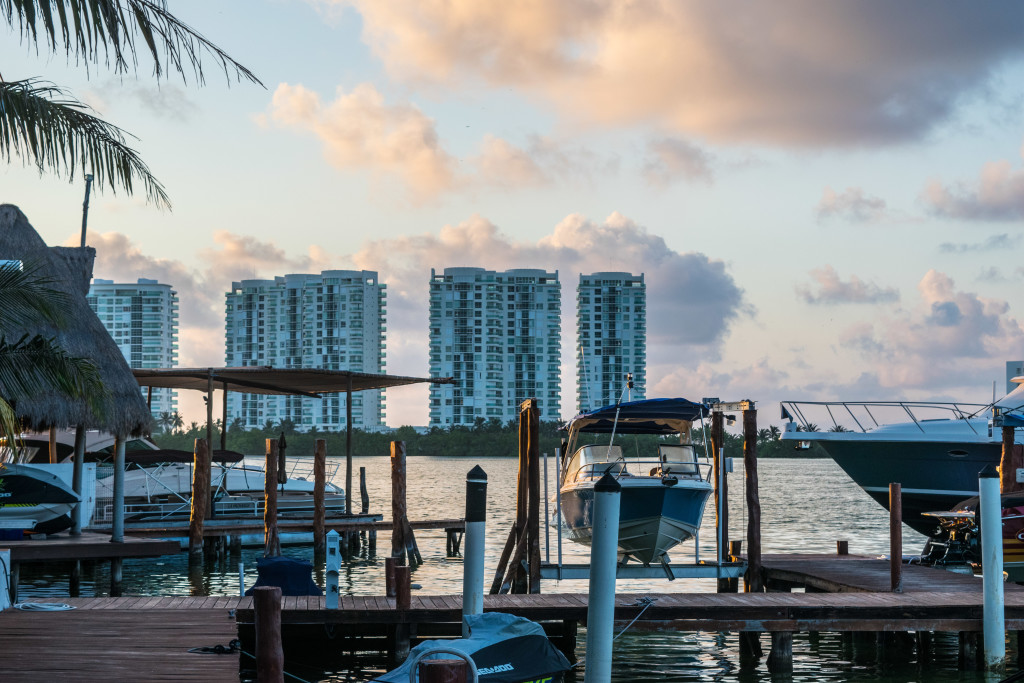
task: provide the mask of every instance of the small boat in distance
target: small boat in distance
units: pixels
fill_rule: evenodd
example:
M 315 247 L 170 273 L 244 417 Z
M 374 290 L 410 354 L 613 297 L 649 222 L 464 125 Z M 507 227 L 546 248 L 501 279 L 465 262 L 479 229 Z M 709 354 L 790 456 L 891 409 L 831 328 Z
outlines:
M 680 543 L 694 536 L 700 525 L 706 502 L 713 489 L 710 479 L 711 463 L 704 440 L 701 456 L 690 438 L 693 422 L 710 414 L 707 406 L 680 398 L 662 398 L 621 403 L 578 415 L 568 425 L 568 444 L 564 455 L 559 492 L 562 515 L 572 540 L 590 545 L 595 483 L 606 474 L 614 475 L 621 487 L 618 545 L 622 562 L 632 559 L 648 565 L 653 562 L 669 565 L 667 552 Z M 628 444 L 636 455 L 627 457 L 622 441 L 640 435 L 679 436 L 674 444 L 651 439 Z M 602 435 L 588 444 L 586 435 Z M 642 446 L 650 448 L 646 454 L 639 453 Z

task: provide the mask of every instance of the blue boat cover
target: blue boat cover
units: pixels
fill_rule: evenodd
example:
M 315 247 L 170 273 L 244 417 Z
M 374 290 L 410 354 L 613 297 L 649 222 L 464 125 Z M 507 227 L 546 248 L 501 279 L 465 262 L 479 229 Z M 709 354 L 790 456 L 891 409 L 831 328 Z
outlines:
M 612 433 L 618 410 L 618 422 L 614 432 L 624 434 L 673 434 L 679 432 L 680 422 L 693 420 L 709 415 L 711 411 L 708 406 L 681 398 L 657 398 L 623 403 L 604 407 L 592 412 L 579 414 L 570 421 L 569 426 L 581 432 L 594 433 Z
M 248 596 L 252 594 L 253 588 L 263 586 L 275 586 L 280 587 L 284 596 L 318 596 L 323 594 L 322 589 L 312 580 L 312 564 L 308 561 L 279 556 L 261 558 L 257 560 L 258 577 L 256 583 L 244 593 Z

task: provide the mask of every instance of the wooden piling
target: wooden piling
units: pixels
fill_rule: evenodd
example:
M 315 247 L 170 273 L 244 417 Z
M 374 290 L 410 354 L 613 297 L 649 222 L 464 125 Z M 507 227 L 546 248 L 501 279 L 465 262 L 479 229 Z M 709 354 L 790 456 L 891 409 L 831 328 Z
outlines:
M 529 530 L 528 526 L 529 508 L 529 421 L 526 412 L 526 402 L 520 405 L 518 428 L 518 460 L 516 513 L 517 545 L 524 545 L 516 548 L 509 570 L 512 593 L 526 593 L 528 589 L 528 578 L 527 571 L 522 567 L 521 560 L 526 554 L 526 549 L 525 545 L 529 543 Z
M 758 489 L 757 448 L 757 411 L 752 407 L 743 411 L 745 490 L 748 513 L 747 542 L 748 548 L 748 568 L 746 576 L 746 587 L 749 592 L 763 592 L 763 583 L 761 561 L 761 512 Z
M 122 593 L 123 567 L 123 559 L 119 557 L 111 559 L 110 566 L 111 581 L 110 592 L 111 597 L 120 597 Z
M 203 527 L 207 509 L 211 485 L 211 468 L 209 443 L 204 439 L 194 439 L 194 457 L 192 473 L 192 484 L 189 533 L 189 563 L 201 562 L 203 557 L 204 541 Z
M 406 550 L 405 527 L 404 522 L 407 518 L 406 447 L 404 441 L 391 441 L 392 502 L 392 557 L 396 558 L 399 564 L 406 564 Z
M 313 496 L 314 514 L 313 522 L 314 530 L 314 555 L 318 558 L 326 557 L 325 506 L 326 466 L 326 440 L 316 438 L 314 452 L 314 492 Z
M 541 562 L 540 539 L 541 518 L 540 505 L 540 474 L 541 466 L 539 441 L 540 437 L 539 420 L 539 412 L 534 399 L 529 399 L 524 405 L 527 423 L 528 497 L 528 571 L 529 593 L 538 595 L 541 591 L 541 581 L 540 566 Z
M 899 593 L 903 591 L 902 582 L 902 500 L 900 483 L 890 483 L 889 487 L 890 503 L 890 567 L 891 591 Z
M 721 452 L 724 445 L 724 414 L 718 411 L 713 411 L 711 417 L 710 437 L 711 441 L 713 480 L 715 484 L 714 493 L 714 502 L 716 514 L 716 538 L 720 529 L 723 547 L 729 547 L 727 492 L 727 478 L 720 475 L 725 464 L 722 460 Z M 718 592 L 736 592 L 738 584 L 737 580 L 723 578 L 718 580 Z
M 277 473 L 279 444 L 277 439 L 266 439 L 265 492 L 264 526 L 265 532 L 265 556 L 280 556 L 280 542 L 277 523 Z
M 837 555 L 844 556 L 849 554 L 849 544 L 848 540 L 837 540 Z
M 255 654 L 258 682 L 284 682 L 284 659 L 281 626 L 282 593 L 280 588 L 275 586 L 261 586 L 253 589 L 253 601 L 255 628 Z
M 1024 468 L 1024 445 L 1015 445 L 1015 428 L 1011 426 L 1002 426 L 1002 448 L 1000 468 L 1000 479 L 1001 493 L 1009 493 L 1024 490 L 1024 483 L 1017 482 L 1016 475 L 1017 469 Z
M 469 674 L 468 663 L 462 659 L 436 659 L 421 661 L 418 665 L 418 674 L 420 683 L 467 683 Z
M 361 514 L 369 514 L 369 497 L 366 478 L 366 467 L 359 467 L 360 485 L 361 509 Z
M 411 568 L 408 566 L 396 566 L 394 571 L 395 577 L 395 590 L 396 608 L 399 610 L 409 610 L 411 605 Z
M 395 570 L 397 566 L 397 558 L 393 557 L 388 557 L 384 559 L 385 571 L 385 595 L 392 598 L 396 596 L 395 581 Z
M 792 632 L 786 631 L 777 631 L 771 633 L 772 646 L 767 659 L 767 668 L 770 673 L 775 674 L 791 674 L 793 670 L 793 654 L 792 650 L 793 636 Z

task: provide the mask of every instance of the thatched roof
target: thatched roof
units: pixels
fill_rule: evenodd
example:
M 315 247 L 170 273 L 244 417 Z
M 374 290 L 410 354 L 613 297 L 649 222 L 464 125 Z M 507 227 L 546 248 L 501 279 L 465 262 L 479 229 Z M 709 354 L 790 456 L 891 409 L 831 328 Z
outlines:
M 95 253 L 93 248 L 49 248 L 32 227 L 25 216 L 16 206 L 3 203 L 0 207 L 0 260 L 16 260 L 37 265 L 39 272 L 53 279 L 51 287 L 65 292 L 69 299 L 70 313 L 63 330 L 44 324 L 7 333 L 9 337 L 19 337 L 24 333 L 55 338 L 70 356 L 91 359 L 98 367 L 109 397 L 99 416 L 93 414 L 83 400 L 71 400 L 53 391 L 18 401 L 16 412 L 28 422 L 29 429 L 44 429 L 49 427 L 72 428 L 80 425 L 121 435 L 138 435 L 148 430 L 152 418 L 129 366 L 115 343 L 86 301 Z

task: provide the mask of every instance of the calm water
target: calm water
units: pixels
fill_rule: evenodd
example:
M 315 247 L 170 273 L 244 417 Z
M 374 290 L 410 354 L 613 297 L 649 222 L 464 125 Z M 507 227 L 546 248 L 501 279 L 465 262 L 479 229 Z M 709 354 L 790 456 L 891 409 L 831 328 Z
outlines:
M 887 554 L 888 550 L 888 513 L 859 489 L 831 460 L 770 459 L 759 462 L 763 552 L 835 552 L 835 540 L 849 540 L 851 554 Z M 755 671 L 739 671 L 736 633 L 626 633 L 616 641 L 614 655 L 615 681 L 773 681 L 762 662 Z M 957 637 L 939 636 L 928 662 L 892 663 L 878 662 L 874 648 L 855 648 L 843 643 L 838 634 L 824 633 L 812 639 L 807 633 L 794 635 L 794 681 L 881 681 L 887 683 L 966 681 L 998 681 L 1001 677 L 957 670 Z M 203 573 L 189 576 L 185 554 L 152 560 L 127 560 L 124 565 L 124 595 L 236 595 L 239 587 L 237 558 L 207 566 Z M 447 518 L 463 516 L 465 474 L 477 463 L 469 458 L 410 458 L 408 495 L 410 518 Z M 482 460 L 489 479 L 487 558 L 488 584 L 514 516 L 516 461 L 512 458 Z M 425 563 L 413 572 L 413 581 L 429 594 L 462 592 L 462 559 L 446 559 L 444 532 L 420 531 L 417 538 Z M 351 595 L 384 593 L 383 558 L 363 555 L 342 568 L 342 591 Z M 389 459 L 385 457 L 355 458 L 356 476 L 360 466 L 366 467 L 372 509 L 390 517 Z M 22 570 L 21 599 L 67 595 L 66 570 L 40 571 L 28 566 Z M 715 581 L 619 581 L 621 592 L 715 592 Z M 740 468 L 730 476 L 731 538 L 746 539 L 743 473 Z M 83 571 L 82 595 L 105 595 L 109 584 L 108 566 L 101 564 Z M 709 503 L 699 555 L 708 559 L 714 556 L 714 512 Z M 552 581 L 544 583 L 544 592 L 586 592 L 586 581 Z M 564 541 L 563 557 L 566 562 L 584 562 L 588 557 L 588 548 Z M 904 552 L 917 553 L 926 539 L 904 526 Z M 258 549 L 243 550 L 247 586 L 254 582 Z M 372 677 L 355 672 L 333 672 L 320 680 L 363 681 Z M 689 562 L 694 558 L 694 543 L 689 541 L 673 554 L 673 562 Z M 288 547 L 284 554 L 312 559 L 310 548 Z M 584 661 L 585 630 L 580 630 L 578 658 Z M 384 553 L 390 546 L 389 538 L 381 534 L 377 547 Z M 556 557 L 555 529 L 551 529 L 551 559 Z M 552 460 L 549 490 L 554 491 L 554 464 Z M 316 580 L 323 585 L 322 565 L 315 573 Z M 318 678 L 307 670 L 300 670 L 306 680 Z M 1016 650 L 1008 647 L 1008 660 L 1014 661 Z M 762 642 L 766 653 L 771 645 L 766 635 Z M 344 484 L 342 468 L 335 483 Z

